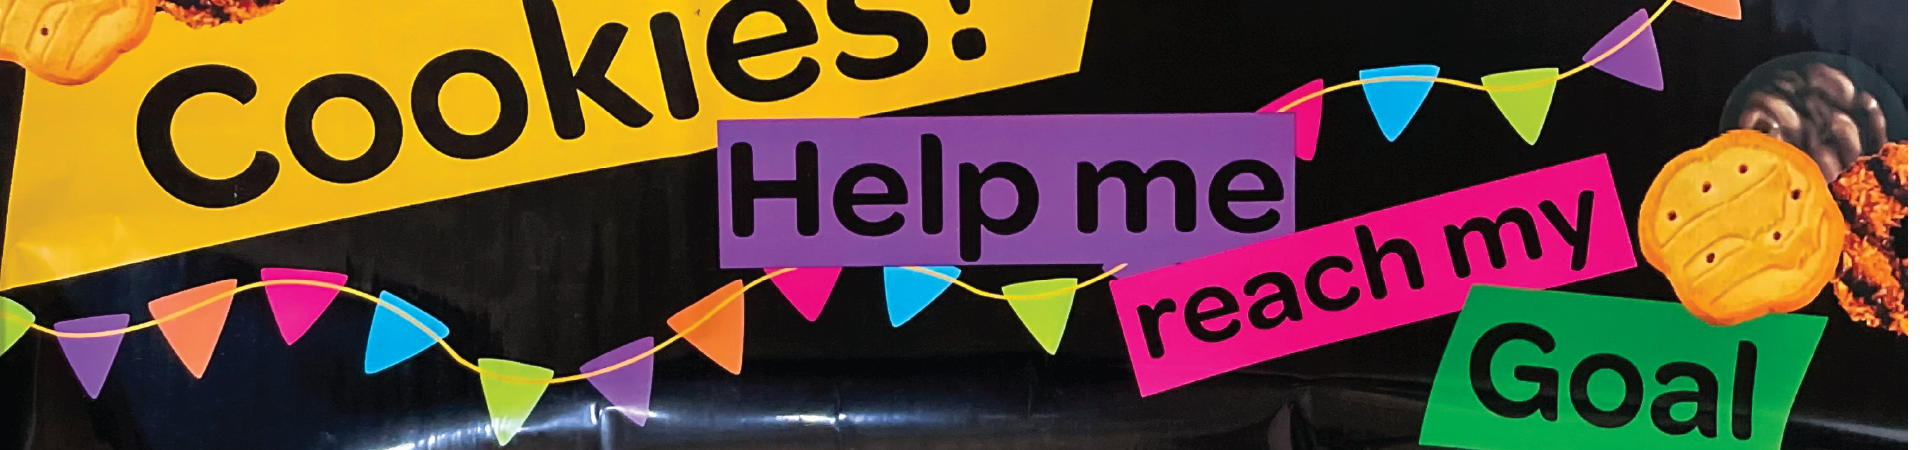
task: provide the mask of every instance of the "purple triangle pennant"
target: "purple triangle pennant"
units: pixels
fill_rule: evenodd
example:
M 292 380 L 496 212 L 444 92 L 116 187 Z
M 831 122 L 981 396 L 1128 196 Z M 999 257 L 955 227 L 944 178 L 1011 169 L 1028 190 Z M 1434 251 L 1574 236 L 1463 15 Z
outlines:
M 1593 67 L 1629 82 L 1657 91 L 1664 90 L 1664 81 L 1658 49 L 1650 26 L 1630 42 L 1604 59 L 1600 59 L 1601 55 L 1618 44 L 1649 21 L 1650 17 L 1646 10 L 1641 9 L 1617 26 L 1590 49 L 1583 57 L 1583 61 L 1590 62 L 1597 60 Z
M 621 413 L 637 425 L 644 427 L 649 416 L 650 400 L 654 371 L 654 358 L 650 356 L 630 365 L 588 379 L 589 383 L 614 406 L 614 410 Z M 582 373 L 597 371 L 619 363 L 652 349 L 655 341 L 652 337 L 645 337 L 615 349 L 592 360 L 581 367 Z
M 107 336 L 88 338 L 58 338 L 59 343 L 76 376 L 89 396 L 97 399 L 119 350 L 124 334 L 115 334 Z M 129 322 L 129 314 L 115 314 L 62 321 L 54 325 L 55 330 L 68 333 L 91 333 L 125 328 Z

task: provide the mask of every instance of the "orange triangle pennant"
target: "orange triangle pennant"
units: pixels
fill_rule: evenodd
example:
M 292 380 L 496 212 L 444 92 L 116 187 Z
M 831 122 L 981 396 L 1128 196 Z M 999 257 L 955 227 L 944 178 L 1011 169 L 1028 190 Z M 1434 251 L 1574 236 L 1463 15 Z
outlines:
M 1733 20 L 1741 20 L 1742 16 L 1742 8 L 1739 0 L 1676 0 L 1681 4 L 1694 8 L 1701 11 Z
M 741 374 L 744 331 L 744 284 L 736 280 L 676 314 L 667 320 L 668 325 L 712 360 L 735 375 Z M 695 328 L 695 324 L 711 312 L 712 316 Z
M 229 313 L 232 299 L 231 292 L 239 286 L 237 280 L 230 279 L 212 283 L 166 296 L 149 303 L 149 310 L 156 319 L 162 318 L 205 301 L 221 296 L 211 304 L 159 325 L 162 333 L 176 354 L 195 378 L 201 378 L 208 365 Z

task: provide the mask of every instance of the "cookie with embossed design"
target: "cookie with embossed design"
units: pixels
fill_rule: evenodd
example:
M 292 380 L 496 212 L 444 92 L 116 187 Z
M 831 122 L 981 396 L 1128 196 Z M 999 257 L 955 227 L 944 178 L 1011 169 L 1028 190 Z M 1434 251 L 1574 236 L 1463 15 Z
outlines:
M 1848 228 L 1827 187 L 1820 167 L 1805 153 L 1783 141 L 1755 131 L 1736 130 L 1671 159 L 1655 179 L 1640 210 L 1638 232 L 1642 254 L 1652 266 L 1667 276 L 1680 300 L 1692 314 L 1712 325 L 1734 325 L 1768 313 L 1796 311 L 1810 303 L 1833 277 Z

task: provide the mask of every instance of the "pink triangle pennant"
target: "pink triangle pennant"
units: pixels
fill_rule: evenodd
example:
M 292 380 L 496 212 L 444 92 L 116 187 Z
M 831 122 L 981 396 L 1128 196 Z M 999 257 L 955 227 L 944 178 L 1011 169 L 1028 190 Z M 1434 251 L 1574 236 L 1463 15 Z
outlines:
M 290 346 L 306 333 L 337 296 L 339 291 L 329 288 L 316 286 L 292 284 L 268 285 L 265 291 L 279 331 L 285 342 Z M 281 268 L 267 268 L 261 270 L 261 280 L 266 281 L 289 280 L 304 280 L 343 286 L 348 277 L 344 274 L 330 272 Z
M 1287 111 L 1295 114 L 1295 149 L 1297 157 L 1303 160 L 1312 160 L 1316 150 L 1322 115 L 1322 100 L 1325 96 L 1316 96 L 1311 99 L 1300 103 Z M 1256 111 L 1262 113 L 1282 112 L 1279 110 L 1304 97 L 1321 92 L 1324 88 L 1324 79 L 1316 79 L 1284 95 Z
M 1591 48 L 1583 57 L 1583 61 L 1595 63 L 1593 67 L 1629 82 L 1657 91 L 1664 90 L 1664 81 L 1660 59 L 1652 28 L 1648 27 L 1632 40 L 1604 59 L 1600 57 L 1650 21 L 1649 13 L 1643 8 L 1618 25 Z
M 827 302 L 842 270 L 839 266 L 827 268 L 799 268 L 771 279 L 776 286 L 796 309 L 809 321 L 815 321 Z M 780 269 L 766 269 L 770 273 Z
M 119 350 L 124 334 L 113 334 L 107 336 L 83 338 L 59 337 L 58 341 L 72 369 L 90 398 L 97 399 Z M 125 328 L 129 322 L 129 314 L 114 314 L 68 320 L 54 324 L 54 330 L 69 333 L 91 333 Z

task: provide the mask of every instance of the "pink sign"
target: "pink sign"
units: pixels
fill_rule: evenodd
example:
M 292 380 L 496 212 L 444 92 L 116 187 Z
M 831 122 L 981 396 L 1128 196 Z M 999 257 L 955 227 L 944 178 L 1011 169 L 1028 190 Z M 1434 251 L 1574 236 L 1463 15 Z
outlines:
M 1544 289 L 1635 267 L 1636 259 L 1605 155 L 1597 155 L 1280 237 L 1112 282 L 1111 287 L 1142 396 L 1146 396 L 1270 359 L 1461 310 L 1472 284 Z

